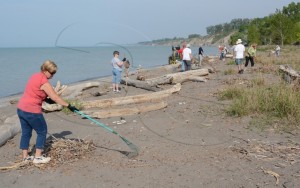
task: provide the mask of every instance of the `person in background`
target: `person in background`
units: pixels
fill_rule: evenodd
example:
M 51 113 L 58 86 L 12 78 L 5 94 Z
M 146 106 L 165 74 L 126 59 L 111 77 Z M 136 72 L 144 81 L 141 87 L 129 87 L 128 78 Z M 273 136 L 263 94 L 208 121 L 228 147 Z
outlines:
M 246 55 L 245 56 L 246 61 L 245 62 L 245 67 L 247 67 L 250 60 L 251 64 L 251 67 L 255 66 L 254 65 L 254 60 L 256 56 L 256 48 L 257 44 L 255 43 L 253 43 L 249 48 L 247 51 Z
M 22 133 L 21 134 L 20 147 L 23 153 L 23 161 L 28 162 L 33 161 L 34 164 L 47 163 L 52 159 L 50 157 L 46 157 L 42 155 L 46 139 L 47 131 L 47 126 L 46 122 L 42 113 L 42 102 L 49 97 L 53 101 L 65 107 L 68 107 L 72 112 L 79 111 L 76 107 L 72 106 L 60 97 L 54 90 L 49 81 L 54 75 L 57 71 L 57 65 L 52 61 L 48 60 L 43 63 L 41 67 L 41 71 L 32 75 L 29 79 L 26 85 L 24 92 L 19 101 L 17 107 L 17 113 L 20 121 Z M 37 135 L 35 147 L 36 149 L 34 157 L 29 155 L 28 149 L 30 141 L 32 134 L 32 130 L 35 130 Z
M 123 58 L 123 59 L 121 62 L 119 58 L 119 53 L 118 51 L 114 51 L 113 54 L 114 57 L 112 58 L 111 63 L 113 68 L 112 72 L 113 74 L 113 78 L 112 82 L 113 92 L 120 92 L 119 87 L 119 85 L 121 81 L 122 67 L 124 63 L 126 60 L 126 58 Z
M 223 60 L 224 56 L 223 58 L 223 51 L 224 53 L 223 49 L 224 51 L 224 46 L 220 45 L 219 46 L 219 52 L 220 54 L 219 59 L 222 60 Z
M 183 51 L 186 47 L 186 45 L 187 44 L 183 43 L 181 48 L 177 51 L 179 55 L 179 57 L 181 61 L 181 71 L 184 71 L 185 69 L 183 58 Z
M 276 45 L 275 49 L 275 53 L 276 57 L 279 57 L 280 53 L 280 46 L 278 45 Z
M 185 67 L 185 71 L 191 70 L 192 58 L 193 58 L 192 54 L 192 50 L 190 48 L 190 44 L 187 44 L 183 51 L 183 59 Z
M 243 74 L 242 64 L 243 64 L 244 57 L 245 47 L 242 43 L 242 41 L 243 40 L 239 39 L 236 41 L 236 45 L 234 49 L 235 57 L 235 62 L 238 67 L 238 72 L 239 74 Z
M 225 61 L 226 56 L 227 52 L 227 50 L 226 46 L 224 46 L 222 51 L 221 54 L 222 59 L 221 57 L 222 61 Z
M 202 47 L 200 46 L 198 50 L 199 61 L 199 65 L 202 66 L 201 62 L 202 64 L 202 60 L 204 56 L 204 52 Z

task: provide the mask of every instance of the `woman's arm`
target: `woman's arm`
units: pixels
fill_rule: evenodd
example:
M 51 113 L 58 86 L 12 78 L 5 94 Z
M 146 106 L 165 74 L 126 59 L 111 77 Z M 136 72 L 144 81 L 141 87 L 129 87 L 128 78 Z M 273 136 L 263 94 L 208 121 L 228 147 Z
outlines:
M 120 61 L 116 64 L 120 67 L 122 67 L 124 63 L 123 61 Z
M 69 104 L 65 101 L 55 92 L 53 88 L 49 82 L 48 82 L 44 84 L 43 84 L 40 89 L 45 91 L 48 96 L 49 97 L 58 104 L 62 105 L 63 106 L 68 107 Z

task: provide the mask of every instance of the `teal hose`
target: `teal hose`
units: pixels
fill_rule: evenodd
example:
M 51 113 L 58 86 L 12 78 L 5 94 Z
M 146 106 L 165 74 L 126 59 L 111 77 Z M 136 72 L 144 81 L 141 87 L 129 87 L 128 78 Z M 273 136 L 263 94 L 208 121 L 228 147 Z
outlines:
M 129 148 L 133 150 L 133 152 L 125 152 L 127 153 L 121 152 L 124 153 L 128 158 L 132 158 L 138 155 L 139 149 L 138 147 L 125 138 L 115 131 L 109 127 L 108 127 L 102 123 L 101 123 L 87 115 L 80 111 L 75 110 L 74 112 L 80 115 L 85 118 L 89 119 L 90 120 L 99 126 L 114 134 L 118 135 L 127 145 Z

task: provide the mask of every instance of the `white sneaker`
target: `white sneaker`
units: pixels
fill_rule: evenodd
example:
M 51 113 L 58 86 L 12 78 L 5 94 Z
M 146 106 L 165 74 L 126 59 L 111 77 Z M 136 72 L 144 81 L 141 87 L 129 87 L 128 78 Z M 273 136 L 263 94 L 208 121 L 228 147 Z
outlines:
M 43 164 L 47 163 L 52 159 L 49 157 L 39 156 L 41 157 L 36 157 L 33 159 L 33 163 L 36 164 Z

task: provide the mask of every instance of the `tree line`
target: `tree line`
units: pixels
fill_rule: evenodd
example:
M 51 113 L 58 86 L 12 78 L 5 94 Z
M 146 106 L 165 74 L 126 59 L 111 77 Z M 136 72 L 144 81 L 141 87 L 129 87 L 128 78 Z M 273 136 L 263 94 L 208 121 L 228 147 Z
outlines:
M 278 9 L 272 14 L 263 18 L 247 19 L 234 19 L 229 23 L 219 24 L 214 26 L 210 26 L 206 28 L 208 35 L 225 35 L 231 33 L 233 33 L 230 38 L 230 43 L 233 45 L 238 38 L 240 38 L 248 44 L 252 43 L 256 43 L 261 45 L 276 44 L 282 45 L 287 44 L 291 44 L 300 43 L 300 3 L 291 2 L 288 6 L 283 6 L 282 10 Z

